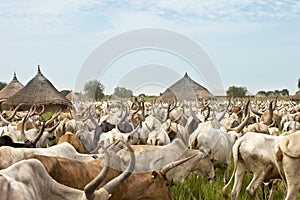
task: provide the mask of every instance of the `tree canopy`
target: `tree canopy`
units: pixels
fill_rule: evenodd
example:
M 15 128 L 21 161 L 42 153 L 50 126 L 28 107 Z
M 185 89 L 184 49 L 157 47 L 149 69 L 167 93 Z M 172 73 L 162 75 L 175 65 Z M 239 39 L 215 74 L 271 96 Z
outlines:
M 269 97 L 273 95 L 274 96 L 278 96 L 280 94 L 284 96 L 288 96 L 289 94 L 289 90 L 287 89 L 282 89 L 282 90 L 266 91 L 261 91 L 257 92 L 257 93 L 267 97 Z
M 67 96 L 71 91 L 72 90 L 64 90 L 60 91 L 60 94 L 64 95 L 62 96 Z
M 121 98 L 129 98 L 133 96 L 133 94 L 132 90 L 128 89 L 127 89 L 124 87 L 117 87 L 114 89 L 114 93 L 113 94 Z
M 84 88 L 84 93 L 87 98 L 98 101 L 105 96 L 104 93 L 104 85 L 102 84 L 97 80 L 90 80 L 89 82 L 85 83 Z
M 247 90 L 247 89 L 248 88 L 244 87 L 230 86 L 226 92 L 226 95 L 229 97 L 245 97 Z
M 298 90 L 300 90 L 300 77 L 298 80 Z
M 7 83 L 0 81 L 0 90 L 4 88 L 7 84 Z

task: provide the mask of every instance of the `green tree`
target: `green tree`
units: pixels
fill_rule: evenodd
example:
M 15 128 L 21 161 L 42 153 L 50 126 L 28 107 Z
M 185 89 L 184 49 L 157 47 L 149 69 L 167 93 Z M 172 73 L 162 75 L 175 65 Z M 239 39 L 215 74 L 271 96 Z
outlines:
M 226 95 L 229 97 L 245 97 L 247 90 L 247 88 L 246 87 L 242 87 L 230 86 L 226 92 Z
M 60 94 L 64 95 L 62 96 L 67 96 L 71 91 L 72 90 L 64 90 L 60 91 Z
M 98 101 L 105 96 L 104 93 L 104 85 L 102 84 L 97 80 L 92 80 L 86 83 L 85 82 L 84 89 L 84 93 L 89 99 Z
M 289 95 L 289 93 L 288 89 L 283 89 L 283 91 L 282 89 L 280 93 L 283 95 Z
M 0 90 L 4 88 L 7 84 L 7 83 L 0 81 Z
M 124 87 L 117 87 L 114 89 L 114 93 L 113 94 L 119 97 L 124 98 L 129 98 L 133 96 L 133 92 L 129 89 L 127 89 Z
M 300 77 L 298 80 L 298 90 L 300 90 Z

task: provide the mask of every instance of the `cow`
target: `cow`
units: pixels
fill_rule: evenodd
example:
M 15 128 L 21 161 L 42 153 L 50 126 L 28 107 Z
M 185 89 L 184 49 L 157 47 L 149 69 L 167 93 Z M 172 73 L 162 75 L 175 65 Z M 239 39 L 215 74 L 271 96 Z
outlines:
M 89 153 L 86 149 L 82 142 L 78 136 L 70 132 L 67 132 L 59 138 L 57 142 L 57 144 L 60 144 L 64 142 L 68 142 L 68 143 L 72 144 L 78 153 L 88 154 Z
M 30 155 L 35 154 L 54 156 L 64 157 L 75 160 L 82 161 L 87 161 L 94 160 L 97 155 L 89 154 L 82 154 L 78 153 L 72 145 L 66 142 L 60 144 L 52 146 L 48 148 L 16 148 L 8 146 L 4 146 L 0 147 L 0 159 L 1 157 L 0 165 L 0 169 L 3 169 L 8 167 L 9 166 Z
M 45 148 L 50 146 L 51 145 L 51 141 L 55 139 L 55 137 L 50 135 L 49 132 L 53 131 L 56 127 L 58 124 L 47 131 L 45 131 L 45 129 L 47 122 L 43 121 L 40 130 L 33 128 L 26 131 L 25 130 L 25 126 L 28 119 L 32 114 L 32 111 L 31 113 L 27 113 L 23 120 L 22 119 L 20 130 L 16 130 L 8 131 L 2 134 L 2 136 L 6 135 L 6 136 L 3 140 L 0 136 L 1 145 L 0 146 L 4 146 L 4 145 L 8 146 L 23 147 L 41 147 Z M 17 143 L 18 144 L 13 144 L 13 143 Z M 10 137 L 10 139 L 7 138 Z M 11 140 L 12 142 L 9 141 Z
M 224 177 L 225 184 L 229 174 L 231 162 L 232 146 L 239 135 L 241 131 L 246 125 L 249 118 L 250 113 L 249 109 L 246 110 L 247 115 L 241 124 L 237 127 L 233 128 L 228 132 L 226 127 L 219 122 L 223 119 L 225 114 L 226 110 L 219 113 L 213 112 L 212 115 L 212 121 L 208 121 L 199 124 L 198 128 L 190 135 L 189 140 L 189 147 L 195 149 L 203 148 L 207 148 L 211 150 L 212 157 L 214 162 L 214 166 L 220 168 L 225 168 Z M 246 107 L 248 108 L 250 101 L 248 101 Z
M 170 200 L 171 198 L 169 187 L 168 188 L 169 183 L 165 176 L 167 172 L 177 165 L 183 164 L 194 155 L 189 157 L 165 166 L 161 169 L 147 172 L 135 173 L 131 174 L 115 191 L 111 193 L 110 199 L 114 200 L 129 199 L 165 199 Z M 33 155 L 27 158 L 30 159 L 37 159 L 41 161 L 52 178 L 58 182 L 67 186 L 78 189 L 83 189 L 87 183 L 91 181 L 99 172 L 103 168 L 104 164 L 101 160 L 96 160 L 88 162 L 80 162 L 71 160 L 64 158 L 37 155 Z M 115 166 L 118 168 L 110 167 L 106 176 L 102 183 L 98 187 L 100 187 L 111 179 L 119 175 L 122 171 L 121 166 Z M 110 154 L 110 159 L 114 158 L 115 154 Z M 129 152 L 132 152 L 132 148 L 128 145 Z M 132 157 L 132 153 L 130 153 L 130 157 Z
M 132 152 L 132 159 L 126 170 L 120 175 L 110 181 L 100 189 L 96 190 L 96 189 L 106 176 L 109 166 L 109 157 L 106 155 L 106 163 L 101 172 L 89 183 L 85 186 L 83 190 L 74 189 L 58 183 L 53 179 L 50 176 L 45 169 L 41 162 L 36 159 L 23 160 L 14 164 L 8 168 L 0 171 L 0 182 L 1 188 L 0 195 L 2 200 L 13 200 L 18 199 L 23 200 L 30 199 L 34 200 L 47 199 L 54 200 L 58 199 L 71 200 L 97 200 L 95 199 L 105 200 L 109 199 L 110 195 L 116 188 L 120 186 L 125 179 L 130 175 L 134 167 L 134 155 Z
M 0 147 L 3 146 L 4 146 L 23 147 L 32 148 L 36 147 L 37 143 L 41 137 L 44 131 L 45 127 L 45 123 L 44 121 L 42 127 L 40 130 L 34 137 L 31 134 L 32 138 L 27 138 L 24 132 L 24 123 L 27 117 L 26 116 L 24 120 L 23 118 L 22 129 L 20 133 L 24 142 L 25 143 L 20 143 L 14 142 L 13 137 L 15 135 L 8 136 L 10 135 L 3 134 L 5 135 L 0 136 Z
M 285 200 L 295 200 L 298 198 L 298 194 L 300 190 L 300 177 L 299 173 L 300 159 L 300 144 L 299 146 L 300 138 L 300 131 L 298 131 L 285 137 L 281 140 L 279 144 L 276 145 L 275 149 L 275 153 L 276 163 L 285 186 L 287 190 L 287 194 L 286 195 Z
M 171 182 L 176 183 L 183 182 L 188 176 L 190 172 L 192 172 L 198 175 L 204 176 L 210 179 L 214 179 L 215 175 L 209 152 L 196 150 L 192 150 L 187 148 L 181 139 L 176 139 L 171 143 L 164 146 L 142 145 L 131 145 L 136 155 L 136 159 L 135 172 L 143 172 L 160 169 L 164 166 L 176 160 L 180 160 L 188 157 L 192 155 L 196 155 L 186 162 L 171 170 L 166 174 L 167 179 Z M 124 160 L 125 165 L 129 159 L 129 153 L 126 149 L 122 149 L 116 153 Z
M 272 179 L 277 179 L 281 177 L 276 166 L 275 161 L 274 151 L 275 145 L 279 143 L 284 136 L 275 136 L 252 132 L 249 132 L 244 135 L 238 139 L 237 139 L 232 148 L 233 157 L 234 165 L 234 170 L 230 179 L 226 185 L 222 189 L 222 193 L 224 198 L 228 198 L 226 190 L 234 178 L 234 183 L 231 194 L 232 199 L 238 199 L 242 184 L 244 175 L 248 172 L 253 173 L 253 177 L 250 183 L 246 189 L 250 196 L 256 199 L 260 199 L 259 198 L 256 192 L 257 188 L 264 182 L 267 182 Z

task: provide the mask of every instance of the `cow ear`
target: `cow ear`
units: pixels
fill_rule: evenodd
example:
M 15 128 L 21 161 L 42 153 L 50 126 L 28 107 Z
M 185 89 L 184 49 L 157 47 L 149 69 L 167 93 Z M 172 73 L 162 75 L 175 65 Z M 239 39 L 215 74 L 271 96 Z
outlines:
M 152 171 L 152 173 L 151 174 L 153 179 L 155 179 L 158 175 L 157 171 Z

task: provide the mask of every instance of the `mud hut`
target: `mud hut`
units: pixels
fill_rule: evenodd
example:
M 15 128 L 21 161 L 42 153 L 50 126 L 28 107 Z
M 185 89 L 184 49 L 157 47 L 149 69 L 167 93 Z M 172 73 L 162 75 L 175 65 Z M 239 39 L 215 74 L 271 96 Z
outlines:
M 294 94 L 296 95 L 291 96 L 290 99 L 299 103 L 300 101 L 300 91 L 299 91 Z
M 4 101 L 15 94 L 16 93 L 24 87 L 24 85 L 18 81 L 17 76 L 16 78 L 16 74 L 14 71 L 14 75 L 12 81 L 3 88 L 0 92 L 0 101 Z
M 192 100 L 193 101 L 197 99 L 197 100 L 206 99 L 212 98 L 213 96 L 207 89 L 190 78 L 187 73 L 185 73 L 184 77 L 179 80 L 169 87 L 158 99 L 158 101 L 161 101 L 166 102 L 171 101 L 175 99 L 178 101 L 188 100 Z
M 61 95 L 58 91 L 47 78 L 42 75 L 40 68 L 38 65 L 38 71 L 35 77 L 28 82 L 24 87 L 15 94 L 6 100 L 5 103 L 12 106 L 16 106 L 23 103 L 22 109 L 27 109 L 34 105 L 39 106 L 45 106 L 45 111 L 56 111 L 61 109 L 65 109 L 71 107 L 71 103 L 65 96 Z
M 79 101 L 79 97 L 72 91 L 70 92 L 68 92 L 70 93 L 66 95 L 66 97 L 69 101 L 74 102 Z

